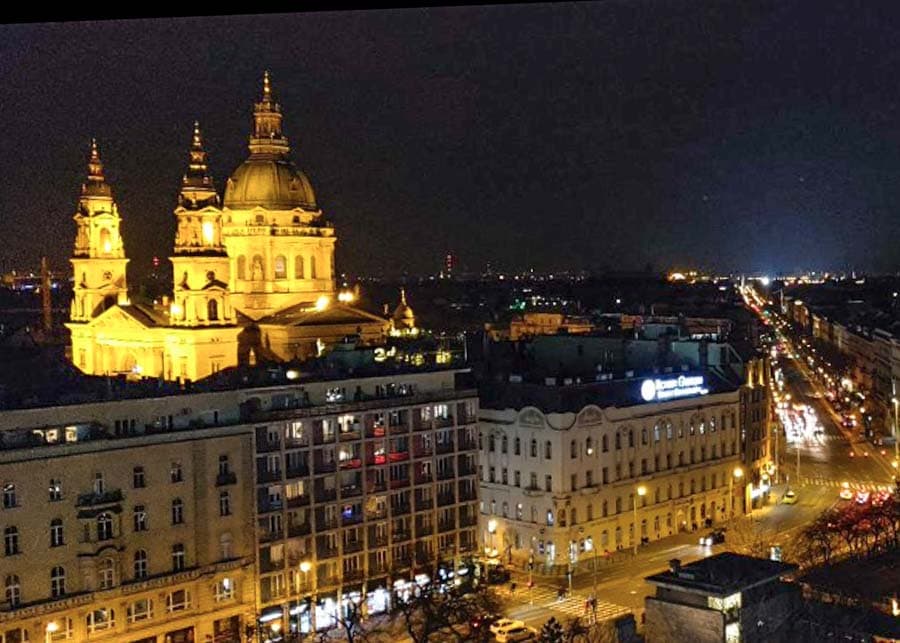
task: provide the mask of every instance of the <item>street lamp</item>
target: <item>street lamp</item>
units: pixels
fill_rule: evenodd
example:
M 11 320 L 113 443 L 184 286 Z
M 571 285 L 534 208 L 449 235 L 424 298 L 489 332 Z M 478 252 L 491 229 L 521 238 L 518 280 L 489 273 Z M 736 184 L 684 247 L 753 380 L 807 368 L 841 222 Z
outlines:
M 492 518 L 488 522 L 488 530 L 490 537 L 490 542 L 489 547 L 491 554 L 494 549 L 494 535 L 497 529 L 497 520 Z
M 898 405 L 900 405 L 900 400 L 894 395 L 892 399 L 894 410 L 894 423 L 893 427 L 895 458 L 895 462 L 900 461 L 900 437 L 900 433 L 898 433 Z M 894 380 L 892 380 L 892 387 L 896 393 L 896 384 Z M 896 480 L 896 473 L 895 478 Z
M 729 487 L 730 509 L 730 515 L 733 520 L 734 516 L 734 494 L 733 492 L 735 479 L 740 479 L 743 475 L 743 470 L 739 467 L 735 467 L 729 480 Z
M 642 485 L 636 488 L 636 494 L 633 498 L 633 509 L 634 531 L 633 543 L 634 549 L 634 554 L 637 555 L 638 547 L 638 538 L 639 528 L 637 520 L 637 507 L 638 497 L 642 498 L 646 495 L 647 491 L 645 486 Z
M 52 640 L 52 635 L 59 630 L 59 625 L 56 621 L 52 621 L 46 624 L 45 631 L 45 643 L 50 643 Z
M 313 636 L 315 636 L 316 628 L 316 619 L 317 603 L 315 597 L 315 591 L 313 587 L 310 604 L 311 611 L 310 614 L 310 626 Z M 304 584 L 306 589 L 310 589 L 309 584 L 309 573 L 312 568 L 312 564 L 308 561 L 302 561 L 299 566 L 300 571 L 304 573 Z

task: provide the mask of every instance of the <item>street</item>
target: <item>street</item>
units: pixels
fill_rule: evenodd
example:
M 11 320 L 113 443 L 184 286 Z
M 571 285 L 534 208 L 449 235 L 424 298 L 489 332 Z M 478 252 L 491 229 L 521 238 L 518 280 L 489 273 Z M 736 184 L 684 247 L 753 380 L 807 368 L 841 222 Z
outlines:
M 788 444 L 782 431 L 777 440 L 779 474 L 765 505 L 737 519 L 727 527 L 725 543 L 709 547 L 699 546 L 698 539 L 705 531 L 678 534 L 643 546 L 635 557 L 629 552 L 620 552 L 610 561 L 600 560 L 595 571 L 593 559 L 583 562 L 574 571 L 571 594 L 561 601 L 557 597 L 559 589 L 567 586 L 565 577 L 534 577 L 536 587 L 529 591 L 527 572 L 518 571 L 513 575 L 518 588 L 512 597 L 504 587 L 504 594 L 510 598 L 508 615 L 538 628 L 552 615 L 564 623 L 574 617 L 590 620 L 591 614 L 584 604 L 591 595 L 597 598 L 597 620 L 609 619 L 633 611 L 640 622 L 646 596 L 654 590 L 643 578 L 667 568 L 669 560 L 676 558 L 686 563 L 720 552 L 740 550 L 737 533 L 755 532 L 771 536 L 773 545 L 786 542 L 825 510 L 837 504 L 851 502 L 839 498 L 840 487 L 845 481 L 852 490 L 893 490 L 893 472 L 890 462 L 890 453 L 882 454 L 868 443 L 843 430 L 839 417 L 828 403 L 823 390 L 800 359 L 783 357 L 779 362 L 784 376 L 784 393 L 790 393 L 792 402 L 806 404 L 814 408 L 822 433 L 806 435 L 792 444 Z M 781 504 L 781 498 L 789 488 L 797 494 L 797 504 Z M 799 474 L 797 468 L 799 444 Z

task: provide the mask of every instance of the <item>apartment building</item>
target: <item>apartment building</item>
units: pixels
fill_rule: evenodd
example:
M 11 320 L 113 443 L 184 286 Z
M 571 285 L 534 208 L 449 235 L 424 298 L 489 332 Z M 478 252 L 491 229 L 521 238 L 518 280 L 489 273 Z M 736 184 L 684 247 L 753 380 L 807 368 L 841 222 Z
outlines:
M 0 527 L 5 539 L 0 554 L 0 643 L 27 641 L 123 641 L 134 643 L 278 641 L 290 634 L 331 627 L 338 610 L 355 600 L 369 615 L 387 609 L 396 593 L 408 591 L 411 582 L 453 572 L 465 555 L 477 553 L 477 393 L 461 384 L 465 372 L 389 365 L 355 369 L 357 377 L 341 379 L 341 369 L 329 368 L 327 375 L 259 369 L 267 386 L 219 386 L 222 390 L 118 401 L 0 412 Z
M 137 643 L 178 643 L 200 640 L 229 643 L 241 642 L 245 623 L 253 623 L 252 458 L 252 436 L 240 426 L 201 428 L 200 414 L 185 408 L 205 402 L 189 397 L 2 412 L 0 531 L 5 539 L 0 554 L 0 641 L 125 641 Z M 153 408 L 154 415 L 138 419 L 141 410 Z
M 455 385 L 456 372 L 450 370 L 412 376 L 379 377 L 307 385 L 302 393 L 297 390 L 248 399 L 248 418 L 253 421 L 255 462 L 260 631 L 264 640 L 278 640 L 279 632 L 304 633 L 329 627 L 352 600 L 368 615 L 388 610 L 392 597 L 409 591 L 413 582 L 429 582 L 438 574 L 448 578 L 460 565 L 464 557 L 478 554 L 477 391 Z

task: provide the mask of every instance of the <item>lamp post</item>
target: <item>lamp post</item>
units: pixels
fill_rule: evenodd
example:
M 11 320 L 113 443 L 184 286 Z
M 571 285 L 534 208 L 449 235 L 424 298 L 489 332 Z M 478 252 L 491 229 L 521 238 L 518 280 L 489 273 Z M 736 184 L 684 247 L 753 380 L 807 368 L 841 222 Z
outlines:
M 743 475 L 743 470 L 739 467 L 735 467 L 732 473 L 732 476 L 729 477 L 729 487 L 730 509 L 730 514 L 732 521 L 734 517 L 734 483 L 735 479 L 740 479 Z
M 895 394 L 892 398 L 892 401 L 894 409 L 894 421 L 893 425 L 894 443 L 894 462 L 896 463 L 900 462 L 900 433 L 898 433 L 898 405 L 900 405 L 900 399 L 897 398 Z M 896 394 L 896 381 L 892 380 L 892 388 Z M 895 479 L 897 478 L 897 474 L 895 470 Z
M 637 555 L 638 547 L 639 526 L 637 520 L 637 507 L 638 497 L 643 498 L 647 491 L 645 486 L 642 485 L 636 488 L 636 495 L 633 496 L 633 509 L 634 531 L 633 543 L 634 549 L 634 554 Z
M 315 597 L 315 592 L 313 591 L 311 596 L 310 607 L 310 622 L 311 634 L 315 637 L 316 627 L 316 615 L 317 603 Z M 312 564 L 308 561 L 302 561 L 299 566 L 300 570 L 304 575 L 304 584 L 307 589 L 310 589 L 309 584 L 309 573 L 312 568 Z
M 497 529 L 497 523 L 496 519 L 491 518 L 488 522 L 488 532 L 490 537 L 489 544 L 490 553 L 492 553 L 494 549 L 494 535 Z
M 52 621 L 46 624 L 45 631 L 45 643 L 51 643 L 52 639 L 52 635 L 59 630 L 59 625 L 56 621 Z

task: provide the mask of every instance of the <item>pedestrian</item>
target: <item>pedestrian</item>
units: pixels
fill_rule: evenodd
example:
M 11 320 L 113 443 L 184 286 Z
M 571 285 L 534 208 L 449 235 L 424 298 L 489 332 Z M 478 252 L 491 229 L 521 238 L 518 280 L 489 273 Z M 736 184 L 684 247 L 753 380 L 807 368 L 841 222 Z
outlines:
M 517 586 L 515 582 L 511 582 L 510 585 L 510 593 L 511 595 L 515 593 L 516 589 Z

